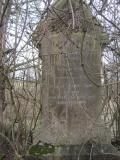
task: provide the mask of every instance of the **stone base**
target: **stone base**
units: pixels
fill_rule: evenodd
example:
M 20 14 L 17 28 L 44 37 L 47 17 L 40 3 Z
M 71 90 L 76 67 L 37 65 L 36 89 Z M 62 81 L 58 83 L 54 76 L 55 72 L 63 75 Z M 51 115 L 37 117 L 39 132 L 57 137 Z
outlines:
M 90 158 L 89 156 L 81 156 L 81 158 L 79 158 L 79 160 L 120 160 L 120 156 L 114 155 L 97 155 Z M 57 158 L 57 160 L 78 160 L 78 159 L 78 157 L 72 157 L 68 156 L 68 157 L 61 158 Z M 55 156 L 54 159 L 51 160 L 55 160 L 56 160 Z M 48 160 L 49 159 L 50 160 L 48 157 L 48 159 L 45 159 Z
M 77 145 L 63 146 L 57 149 L 59 150 L 53 155 L 45 155 L 47 156 L 36 158 L 38 157 L 26 157 L 25 160 L 120 160 L 120 152 L 118 152 L 116 148 L 115 149 L 112 145 L 104 144 L 98 144 L 94 142 L 90 142 L 90 141 L 85 144 Z
M 56 157 L 52 156 L 47 156 L 39 158 L 30 156 L 27 156 L 23 159 L 25 160 L 120 160 L 120 155 L 115 155 L 109 154 L 107 155 L 100 155 L 92 156 L 90 159 L 90 156 L 85 155 L 87 156 L 82 156 L 78 159 L 78 157 L 77 156 L 73 157 L 72 156 L 58 157 L 54 156 Z

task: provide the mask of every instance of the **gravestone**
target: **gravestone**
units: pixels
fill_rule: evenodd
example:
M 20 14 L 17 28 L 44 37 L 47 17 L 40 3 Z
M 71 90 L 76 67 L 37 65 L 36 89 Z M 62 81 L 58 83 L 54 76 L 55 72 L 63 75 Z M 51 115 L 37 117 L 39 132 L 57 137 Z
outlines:
M 40 140 L 44 143 L 48 143 L 57 146 L 56 151 L 54 154 L 41 157 L 42 159 L 51 160 L 55 159 L 68 160 L 100 160 L 104 159 L 109 160 L 116 160 L 120 159 L 120 155 L 110 143 L 111 139 L 109 130 L 102 121 L 100 116 L 102 111 L 101 91 L 101 53 L 108 40 L 107 35 L 103 32 L 103 28 L 97 20 L 93 17 L 89 7 L 81 1 L 77 0 L 56 0 L 54 4 L 48 9 L 46 9 L 44 15 L 33 34 L 33 43 L 39 50 L 39 55 L 42 61 L 42 118 L 39 129 L 34 139 L 35 143 Z
M 101 79 L 100 75 L 101 71 L 101 50 L 104 42 L 102 42 L 102 28 L 98 21 L 92 17 L 90 10 L 86 4 L 79 4 L 79 1 L 72 1 L 71 5 L 68 0 L 55 1 L 56 2 L 50 9 L 46 17 L 41 21 L 36 30 L 33 37 L 36 43 L 35 45 L 39 48 L 42 59 L 42 104 L 43 108 L 42 113 L 42 124 L 39 138 L 46 142 L 57 144 L 80 144 L 86 140 L 93 139 L 107 143 L 110 139 L 102 123 L 100 123 L 100 114 L 102 110 L 101 99 Z
M 103 29 L 99 22 L 93 17 L 91 12 L 89 8 L 85 3 L 79 2 L 79 0 L 72 0 L 71 3 L 67 0 L 59 0 L 54 3 L 47 12 L 44 17 L 40 22 L 33 35 L 33 40 L 35 45 L 39 50 L 42 61 L 42 120 L 40 129 L 37 138 L 45 142 L 54 144 L 67 145 L 79 145 L 88 141 L 92 139 L 96 142 L 105 144 L 110 143 L 110 135 L 108 129 L 105 127 L 100 118 L 100 115 L 102 111 L 101 98 L 101 54 L 102 48 L 106 42 L 106 37 L 103 36 Z

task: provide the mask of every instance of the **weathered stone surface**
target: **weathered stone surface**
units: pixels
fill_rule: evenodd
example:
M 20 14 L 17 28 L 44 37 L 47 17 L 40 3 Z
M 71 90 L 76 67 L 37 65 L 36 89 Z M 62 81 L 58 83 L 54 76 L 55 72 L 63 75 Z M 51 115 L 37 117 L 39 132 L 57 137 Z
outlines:
M 120 156 L 116 155 L 113 155 L 110 154 L 106 155 L 100 155 L 92 156 L 91 160 L 120 160 Z M 46 157 L 42 159 L 45 160 L 75 160 L 79 158 L 76 156 L 74 157 L 70 156 L 67 156 L 63 157 Z M 80 160 L 90 160 L 90 156 L 86 155 L 87 156 L 80 156 L 82 157 L 78 159 Z M 36 158 L 35 160 L 37 160 Z
M 55 144 L 80 144 L 86 140 L 92 139 L 106 143 L 111 140 L 108 133 L 104 127 L 104 124 L 100 123 L 100 113 L 102 109 L 101 102 L 101 89 L 100 87 L 101 83 L 101 79 L 100 75 L 101 71 L 101 27 L 93 18 L 88 7 L 85 4 L 81 5 L 76 1 L 72 1 L 72 5 L 77 8 L 75 8 L 75 29 L 72 28 L 72 21 L 71 10 L 67 0 L 62 0 L 55 4 L 59 9 L 56 11 L 59 16 L 56 16 L 54 12 L 48 14 L 48 18 L 41 22 L 41 24 L 37 27 L 35 35 L 36 46 L 40 46 L 40 51 L 42 59 L 42 77 L 43 75 L 42 83 L 43 81 L 42 102 L 43 109 L 42 116 L 42 124 L 39 136 L 38 138 L 43 141 Z M 62 8 L 65 13 L 58 10 Z M 66 27 L 63 21 L 69 26 L 70 27 Z M 46 31 L 43 36 L 42 34 L 44 30 Z M 60 2 L 63 3 L 60 7 Z
M 47 155 L 39 157 L 39 158 L 30 156 L 26 156 L 25 160 L 120 160 L 120 154 L 112 145 L 104 144 L 99 144 L 92 141 L 90 141 L 85 143 L 84 143 L 80 145 L 65 145 L 60 147 L 57 152 L 52 155 Z
M 80 145 L 67 145 L 61 146 L 58 150 L 58 152 L 53 154 L 54 155 L 49 155 L 43 156 L 37 159 L 46 160 L 77 160 L 75 159 L 80 160 L 119 160 L 120 158 L 120 154 L 112 145 L 104 144 L 99 144 L 92 141 L 91 141 L 84 143 Z
M 77 160 L 75 159 L 80 160 L 119 160 L 120 158 L 120 154 L 112 145 L 108 144 L 103 144 L 97 143 L 91 140 L 92 141 L 89 141 L 80 145 L 69 145 L 57 146 L 55 152 L 56 153 L 40 156 L 24 156 L 23 159 L 28 160 Z

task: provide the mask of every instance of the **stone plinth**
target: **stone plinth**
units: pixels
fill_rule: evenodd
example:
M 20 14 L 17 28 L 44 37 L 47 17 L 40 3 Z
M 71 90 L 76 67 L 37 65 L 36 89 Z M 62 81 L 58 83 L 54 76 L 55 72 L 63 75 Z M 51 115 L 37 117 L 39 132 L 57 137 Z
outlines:
M 53 155 L 47 155 L 39 157 L 29 156 L 27 157 L 26 155 L 25 160 L 56 160 L 87 160 L 118 160 L 120 159 L 120 155 L 118 151 L 111 145 L 106 145 L 101 144 L 101 145 L 94 142 L 87 142 L 86 144 L 76 145 L 71 145 L 60 147 L 58 152 Z
M 77 156 L 73 157 L 69 156 L 61 157 L 51 157 L 47 156 L 49 157 L 44 157 L 40 158 L 27 156 L 22 160 L 76 160 L 78 157 Z M 120 160 L 120 156 L 119 155 L 115 155 L 110 154 L 106 155 L 100 155 L 92 156 L 91 160 Z M 87 156 L 80 156 L 82 157 L 78 160 L 90 160 L 90 156 L 86 155 Z

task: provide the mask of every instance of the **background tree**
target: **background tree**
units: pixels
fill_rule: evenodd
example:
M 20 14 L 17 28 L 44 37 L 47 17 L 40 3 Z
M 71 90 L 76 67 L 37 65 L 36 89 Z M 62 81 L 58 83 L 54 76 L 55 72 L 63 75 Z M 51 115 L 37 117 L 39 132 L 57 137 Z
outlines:
M 10 9 L 10 0 L 5 0 L 7 1 L 1 0 L 0 5 L 0 122 L 3 122 L 3 113 L 5 109 L 6 105 L 5 100 L 5 71 L 4 69 L 5 65 L 4 61 L 6 56 L 5 53 L 5 39 L 7 26 L 7 22 L 9 17 Z

